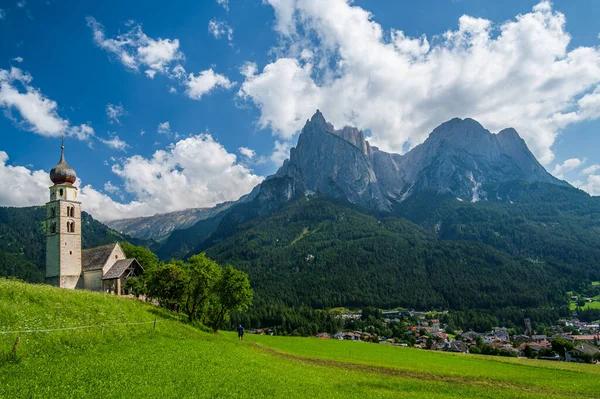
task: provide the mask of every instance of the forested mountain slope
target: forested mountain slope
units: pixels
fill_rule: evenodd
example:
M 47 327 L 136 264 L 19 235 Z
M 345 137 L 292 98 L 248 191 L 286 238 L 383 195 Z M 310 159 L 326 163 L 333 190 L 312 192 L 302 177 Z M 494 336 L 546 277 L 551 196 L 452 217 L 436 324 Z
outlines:
M 575 276 L 565 274 L 554 264 L 514 257 L 481 243 L 471 241 L 441 240 L 436 237 L 434 230 L 420 227 L 411 222 L 388 216 L 369 215 L 324 197 L 310 197 L 291 202 L 270 216 L 257 218 L 237 227 L 236 232 L 205 249 L 208 255 L 223 263 L 230 262 L 248 273 L 256 293 L 255 305 L 279 303 L 289 306 L 308 305 L 315 307 L 355 306 L 374 305 L 382 308 L 401 306 L 416 308 L 466 309 L 470 308 L 533 307 L 564 304 L 564 291 L 574 280 Z

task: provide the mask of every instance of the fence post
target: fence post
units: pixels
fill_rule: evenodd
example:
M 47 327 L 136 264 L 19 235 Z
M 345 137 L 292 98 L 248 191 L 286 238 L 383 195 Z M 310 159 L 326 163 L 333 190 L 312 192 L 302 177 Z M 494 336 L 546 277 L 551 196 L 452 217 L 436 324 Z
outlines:
M 13 346 L 12 352 L 13 354 L 13 356 L 16 360 L 17 351 L 20 341 L 20 336 L 18 336 Z

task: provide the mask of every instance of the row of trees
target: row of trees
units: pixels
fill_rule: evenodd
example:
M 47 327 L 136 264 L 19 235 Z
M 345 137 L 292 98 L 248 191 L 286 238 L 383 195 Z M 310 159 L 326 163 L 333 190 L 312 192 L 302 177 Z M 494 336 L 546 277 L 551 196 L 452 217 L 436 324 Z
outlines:
M 122 247 L 128 257 L 135 257 L 145 270 L 142 276 L 128 280 L 127 286 L 135 296 L 145 296 L 150 300 L 156 300 L 161 307 L 178 312 L 183 312 L 187 315 L 190 322 L 199 321 L 217 331 L 228 321 L 230 312 L 235 311 L 239 312 L 247 310 L 252 303 L 253 293 L 247 274 L 228 265 L 224 268 L 207 257 L 204 253 L 190 257 L 186 262 L 179 260 L 166 263 L 159 263 L 157 256 L 147 249 L 139 246 L 123 243 Z

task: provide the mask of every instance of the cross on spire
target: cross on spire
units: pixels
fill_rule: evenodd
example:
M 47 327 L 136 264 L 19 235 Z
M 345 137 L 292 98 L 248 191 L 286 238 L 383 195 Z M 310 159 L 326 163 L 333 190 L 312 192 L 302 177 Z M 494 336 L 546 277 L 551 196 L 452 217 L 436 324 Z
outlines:
M 64 134 L 61 134 L 61 149 L 64 149 Z

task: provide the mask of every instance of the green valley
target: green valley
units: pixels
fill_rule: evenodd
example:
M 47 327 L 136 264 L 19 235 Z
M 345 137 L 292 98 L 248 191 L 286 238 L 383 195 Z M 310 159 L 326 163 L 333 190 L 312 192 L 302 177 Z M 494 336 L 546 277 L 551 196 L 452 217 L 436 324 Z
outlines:
M 391 397 L 455 398 L 466 397 L 503 398 L 599 398 L 594 390 L 600 371 L 597 366 L 449 354 L 352 342 L 326 341 L 310 338 L 291 338 L 247 335 L 246 341 L 240 343 L 232 333 L 209 334 L 202 326 L 182 323 L 178 315 L 135 300 L 82 291 L 72 291 L 0 279 L 0 331 L 64 328 L 90 326 L 94 328 L 36 333 L 0 334 L 0 397 L 20 398 L 43 397 L 237 397 L 324 397 L 328 398 Z M 15 359 L 8 356 L 18 335 L 22 336 Z M 115 324 L 138 322 L 146 324 L 120 326 Z

